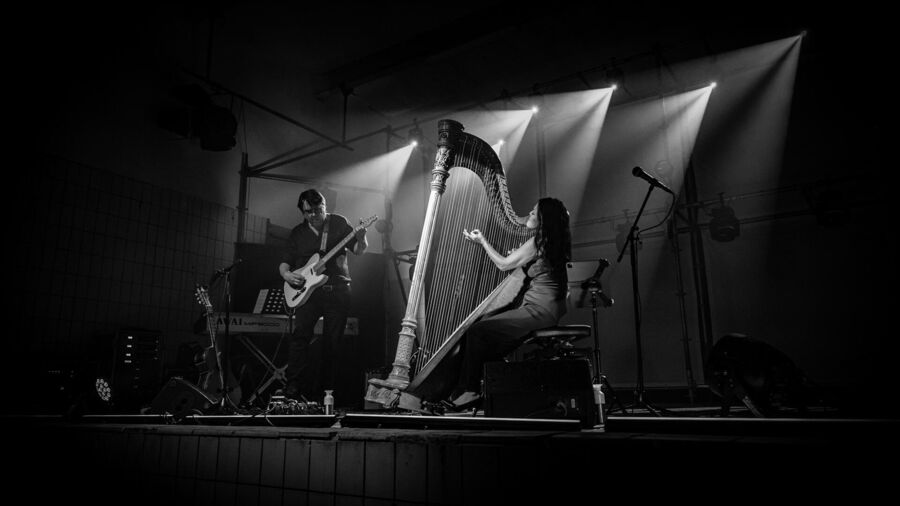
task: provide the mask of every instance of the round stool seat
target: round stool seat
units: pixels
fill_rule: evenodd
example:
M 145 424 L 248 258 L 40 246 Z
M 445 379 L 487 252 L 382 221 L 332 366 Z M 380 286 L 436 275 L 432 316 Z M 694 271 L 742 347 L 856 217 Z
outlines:
M 561 326 L 554 326 L 536 330 L 531 332 L 528 338 L 536 340 L 550 338 L 575 338 L 589 336 L 591 335 L 591 325 L 563 325 Z
M 539 348 L 534 352 L 526 354 L 526 358 L 541 358 L 545 359 L 564 358 L 576 356 L 576 350 L 571 342 L 591 335 L 592 330 L 590 325 L 559 325 L 532 331 L 523 342 L 524 345 L 534 345 Z

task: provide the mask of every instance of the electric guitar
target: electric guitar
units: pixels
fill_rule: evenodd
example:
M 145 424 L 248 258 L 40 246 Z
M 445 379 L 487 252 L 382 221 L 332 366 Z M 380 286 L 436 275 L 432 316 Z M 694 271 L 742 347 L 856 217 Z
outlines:
M 318 253 L 314 254 L 304 266 L 292 272 L 303 278 L 295 285 L 285 281 L 283 292 L 287 306 L 293 308 L 304 304 L 311 296 L 315 289 L 327 282 L 329 276 L 322 274 L 325 264 L 351 240 L 358 231 L 368 227 L 378 219 L 377 214 L 361 221 L 359 226 L 355 226 L 353 230 L 328 252 L 320 258 Z
M 210 345 L 204 352 L 202 362 L 206 370 L 202 372 L 199 381 L 199 386 L 216 404 L 222 399 L 223 391 L 227 391 L 228 399 L 236 406 L 241 399 L 242 395 L 239 383 L 229 369 L 228 374 L 227 389 L 223 388 L 221 372 L 221 353 L 218 352 L 215 334 L 215 316 L 207 288 L 198 284 L 195 290 L 195 296 L 203 308 L 207 322 L 207 328 L 210 338 Z

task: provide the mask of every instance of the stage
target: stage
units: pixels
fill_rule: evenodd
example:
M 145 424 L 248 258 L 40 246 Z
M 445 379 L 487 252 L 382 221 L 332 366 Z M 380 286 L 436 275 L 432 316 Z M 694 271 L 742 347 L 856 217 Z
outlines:
M 896 465 L 888 462 L 896 453 L 898 420 L 825 418 L 766 418 L 678 416 L 609 416 L 603 426 L 584 428 L 577 420 L 492 418 L 483 416 L 430 416 L 375 412 L 352 412 L 335 415 L 189 416 L 177 421 L 168 415 L 7 416 L 3 417 L 7 466 L 14 470 L 7 489 L 38 503 L 60 499 L 99 504 L 509 504 L 545 502 L 551 504 L 616 497 L 699 497 L 712 492 L 754 497 L 812 498 L 851 494 L 858 503 L 874 500 L 896 474 Z

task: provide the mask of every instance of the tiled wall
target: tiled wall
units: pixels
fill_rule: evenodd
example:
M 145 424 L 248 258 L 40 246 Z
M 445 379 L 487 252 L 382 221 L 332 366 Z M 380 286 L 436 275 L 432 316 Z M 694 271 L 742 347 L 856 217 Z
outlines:
M 16 234 L 26 246 L 26 254 L 17 259 L 17 304 L 18 338 L 13 346 L 21 353 L 73 356 L 84 355 L 95 335 L 113 333 L 122 328 L 140 328 L 162 332 L 165 360 L 171 360 L 179 342 L 192 336 L 192 326 L 203 310 L 194 296 L 195 283 L 207 283 L 214 271 L 232 264 L 238 217 L 236 209 L 106 171 L 55 158 L 43 158 L 36 160 L 15 185 L 15 198 L 21 199 L 23 219 L 17 222 Z M 265 242 L 268 219 L 248 215 L 245 242 Z

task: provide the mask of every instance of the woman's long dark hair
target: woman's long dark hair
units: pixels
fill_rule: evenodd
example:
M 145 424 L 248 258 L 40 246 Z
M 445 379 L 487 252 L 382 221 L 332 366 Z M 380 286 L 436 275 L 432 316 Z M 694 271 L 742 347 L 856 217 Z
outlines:
M 569 222 L 569 214 L 564 204 L 559 199 L 547 197 L 538 200 L 538 225 L 535 237 L 535 244 L 538 253 L 557 275 L 566 275 L 566 263 L 571 260 L 571 236 Z

